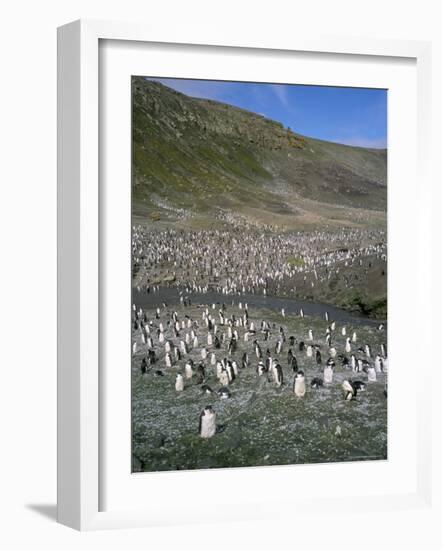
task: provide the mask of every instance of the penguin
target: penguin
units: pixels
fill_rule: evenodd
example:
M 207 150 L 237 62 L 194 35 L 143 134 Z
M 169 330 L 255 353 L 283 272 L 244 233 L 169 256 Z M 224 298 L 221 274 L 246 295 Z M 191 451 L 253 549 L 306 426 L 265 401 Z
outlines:
M 249 365 L 250 364 L 249 359 L 247 352 L 244 352 L 243 356 L 242 357 L 242 368 L 247 368 Z
M 298 365 L 296 357 L 293 354 L 292 358 L 291 365 L 290 365 L 294 373 L 295 371 L 295 374 L 298 370 Z
M 209 395 L 214 393 L 212 389 L 207 385 L 205 385 L 205 384 L 201 386 L 201 389 L 203 393 Z
M 190 359 L 185 365 L 185 375 L 186 379 L 191 379 L 193 375 L 193 364 Z
M 304 397 L 304 396 L 306 392 L 306 388 L 305 377 L 303 371 L 300 370 L 295 374 L 293 386 L 293 391 L 297 397 Z
M 177 392 L 180 392 L 184 390 L 184 381 L 183 376 L 179 373 L 177 373 L 176 376 L 175 384 L 175 388 Z
M 204 365 L 201 363 L 200 363 L 197 368 L 196 384 L 198 385 L 204 383 L 206 378 L 205 369 Z
M 238 375 L 238 362 L 237 364 L 236 360 L 232 360 L 232 362 L 231 362 L 235 376 L 236 378 Z
M 306 349 L 306 353 L 307 357 L 312 357 L 313 355 L 313 349 L 311 345 L 308 345 Z
M 356 370 L 356 358 L 354 354 L 352 354 L 350 360 L 351 367 L 354 373 Z
M 262 376 L 267 370 L 263 362 L 261 360 L 258 364 L 256 369 L 258 376 Z
M 318 377 L 314 377 L 311 382 L 311 384 L 310 384 L 313 389 L 320 389 L 322 386 L 323 388 L 323 381 L 322 379 Z
M 381 373 L 383 369 L 383 362 L 381 357 L 379 356 L 381 355 L 376 355 L 374 364 L 376 372 L 377 373 Z
M 371 365 L 370 364 L 367 368 L 367 373 L 368 381 L 371 382 L 376 382 L 377 379 L 375 366 Z
M 140 369 L 142 374 L 146 374 L 147 372 L 147 362 L 145 357 L 143 357 L 141 363 Z
M 350 339 L 348 336 L 346 339 L 345 349 L 346 353 L 350 353 L 351 351 L 351 346 Z
M 298 347 L 300 352 L 304 351 L 305 347 L 305 344 L 302 340 L 300 343 L 299 341 L 299 345 Z
M 295 342 L 295 338 L 294 336 L 290 336 L 289 339 L 289 344 L 290 346 L 294 346 Z
M 353 387 L 354 387 L 356 391 L 360 391 L 362 392 L 366 390 L 366 384 L 362 381 L 358 380 L 354 380 L 353 382 L 352 380 Z
M 288 366 L 291 366 L 293 357 L 294 357 L 291 347 L 288 351 L 287 356 L 287 362 Z
M 216 431 L 216 414 L 212 407 L 209 405 L 204 408 L 200 414 L 199 421 L 199 435 L 203 438 L 209 438 L 215 435 Z
M 188 343 L 185 341 L 181 340 L 180 343 L 180 348 L 183 355 L 187 355 L 188 351 Z
M 321 354 L 319 350 L 316 350 L 315 355 L 316 364 L 318 365 L 318 366 L 322 364 L 322 359 Z
M 237 348 L 237 341 L 234 335 L 233 335 L 229 342 L 228 349 L 228 353 L 231 355 L 235 353 Z
M 275 347 L 275 352 L 276 354 L 280 354 L 282 350 L 282 341 L 280 340 L 278 340 Z
M 277 387 L 281 387 L 283 383 L 283 373 L 281 365 L 278 362 L 273 368 L 273 380 L 274 382 Z
M 349 401 L 353 400 L 356 396 L 357 394 L 357 390 L 352 381 L 346 380 L 344 380 L 342 384 L 342 388 L 344 391 L 345 400 Z
M 324 369 L 324 383 L 327 384 L 331 384 L 333 380 L 333 373 L 334 373 L 332 365 L 328 364 L 327 365 Z
M 258 342 L 255 339 L 254 343 L 254 347 L 255 353 L 257 358 L 260 359 L 262 358 L 262 352 L 261 347 L 260 347 Z
M 228 386 L 230 382 L 230 379 L 227 371 L 225 367 L 222 367 L 222 369 L 219 376 L 219 380 L 222 386 Z
M 311 341 L 313 341 L 313 333 L 312 329 L 309 329 L 308 334 L 308 339 Z
M 228 375 L 229 381 L 229 383 L 231 383 L 235 380 L 236 376 L 234 368 L 232 362 L 228 361 L 226 369 Z
M 223 366 L 222 362 L 218 361 L 217 360 L 216 367 L 216 376 L 219 380 L 221 372 L 223 368 Z
M 172 365 L 172 357 L 170 353 L 171 352 L 167 352 L 165 356 L 165 359 L 166 367 L 171 367 Z
M 218 390 L 218 396 L 222 399 L 227 399 L 231 397 L 231 393 L 227 387 L 223 387 Z

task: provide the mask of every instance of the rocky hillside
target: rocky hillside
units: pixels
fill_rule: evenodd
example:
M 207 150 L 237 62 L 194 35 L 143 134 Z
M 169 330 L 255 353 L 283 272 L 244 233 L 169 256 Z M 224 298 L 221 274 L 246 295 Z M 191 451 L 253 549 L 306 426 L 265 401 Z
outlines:
M 387 151 L 346 146 L 299 136 L 281 124 L 254 113 L 214 101 L 191 98 L 158 83 L 134 76 L 132 84 L 133 116 L 133 215 L 138 220 L 181 223 L 201 226 L 214 215 L 223 221 L 232 217 L 248 223 L 274 224 L 280 227 L 299 228 L 324 224 L 340 226 L 385 223 L 387 162 Z

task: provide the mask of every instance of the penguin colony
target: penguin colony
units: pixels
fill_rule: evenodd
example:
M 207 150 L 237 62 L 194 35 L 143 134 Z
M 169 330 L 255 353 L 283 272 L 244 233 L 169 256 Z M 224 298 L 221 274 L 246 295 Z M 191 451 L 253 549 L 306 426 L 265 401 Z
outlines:
M 264 312 L 257 310 L 253 315 L 247 304 L 239 300 L 226 304 L 191 305 L 189 295 L 182 293 L 179 305 L 163 305 L 155 310 L 145 310 L 134 304 L 132 308 L 132 365 L 148 384 L 156 384 L 156 376 L 170 380 L 170 390 L 175 392 L 177 401 L 191 387 L 200 387 L 200 415 L 194 419 L 195 430 L 203 440 L 213 438 L 230 421 L 219 414 L 219 404 L 234 397 L 239 380 L 247 374 L 253 373 L 249 389 L 254 390 L 264 384 L 274 389 L 275 395 L 290 394 L 295 405 L 297 400 L 316 399 L 328 388 L 339 388 L 340 401 L 350 403 L 364 399 L 372 387 L 382 383 L 384 400 L 387 396 L 388 358 L 386 344 L 386 328 L 382 325 L 374 329 L 376 346 L 363 340 L 357 329 L 333 321 L 326 312 L 323 322 L 325 329 L 309 328 L 309 320 L 301 310 L 297 316 L 302 328 L 295 334 L 289 332 L 286 326 L 287 317 L 285 310 L 262 319 L 257 317 Z M 342 437 L 341 427 L 337 426 L 335 433 Z
M 200 231 L 171 229 L 154 230 L 150 227 L 133 226 L 132 254 L 134 286 L 142 292 L 157 292 L 160 284 L 173 286 L 184 292 L 203 293 L 214 291 L 227 296 L 239 295 L 244 293 L 302 298 L 310 299 L 323 289 L 328 289 L 337 284 L 342 285 L 342 291 L 365 286 L 370 278 L 381 279 L 386 286 L 387 253 L 386 248 L 386 232 L 382 230 L 345 228 L 333 231 L 291 232 L 283 233 L 271 230 L 265 231 L 251 227 L 231 224 L 228 229 L 216 229 Z

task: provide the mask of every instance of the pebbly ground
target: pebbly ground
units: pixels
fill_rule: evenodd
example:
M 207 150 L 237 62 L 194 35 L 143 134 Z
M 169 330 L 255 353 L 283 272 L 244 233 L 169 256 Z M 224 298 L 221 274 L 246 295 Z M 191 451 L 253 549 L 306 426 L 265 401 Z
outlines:
M 206 345 L 207 330 L 201 316 L 206 307 L 194 305 L 190 307 L 179 306 L 161 309 L 159 320 L 155 319 L 155 310 L 145 310 L 148 319 L 153 321 L 152 336 L 159 361 L 144 375 L 139 368 L 145 351 L 140 332 L 133 330 L 133 341 L 137 341 L 137 351 L 132 358 L 132 400 L 133 472 L 333 462 L 387 459 L 387 400 L 384 394 L 387 373 L 378 373 L 376 382 L 368 383 L 365 372 L 355 373 L 342 366 L 337 358 L 333 383 L 318 390 L 311 389 L 310 382 L 314 376 L 321 376 L 328 355 L 325 332 L 330 323 L 323 319 L 293 315 L 284 316 L 274 311 L 249 308 L 249 317 L 258 328 L 262 318 L 274 324 L 269 342 L 263 342 L 263 335 L 258 332 L 256 336 L 264 352 L 269 347 L 273 356 L 280 325 L 284 328 L 286 337 L 295 336 L 296 342 L 293 348 L 299 366 L 306 374 L 307 390 L 304 398 L 295 397 L 292 390 L 294 373 L 287 365 L 288 340 L 278 358 L 284 372 L 284 386 L 278 388 L 264 376 L 259 377 L 255 371 L 258 361 L 253 351 L 252 338 L 244 343 L 244 328 L 239 328 L 239 348 L 232 357 L 241 365 L 242 354 L 246 350 L 252 363 L 249 368 L 239 370 L 239 375 L 229 387 L 231 398 L 226 400 L 203 393 L 195 378 L 185 381 L 185 389 L 182 393 L 175 392 L 175 375 L 184 371 L 185 359 L 167 369 L 164 360 L 164 345 L 158 342 L 155 327 L 163 322 L 167 339 L 179 344 L 167 322 L 176 310 L 180 320 L 186 315 L 199 322 L 198 337 L 200 344 L 187 355 L 197 364 L 201 361 L 201 346 Z M 386 330 L 370 326 L 353 326 L 346 324 L 347 336 L 357 331 L 357 343 L 352 345 L 352 351 L 357 357 L 366 358 L 358 349 L 368 343 L 372 349 L 371 363 L 387 338 Z M 202 439 L 198 433 L 199 413 L 209 403 L 216 412 L 220 432 L 210 439 Z M 358 393 L 355 400 L 345 402 L 341 386 L 343 379 L 357 379 L 367 382 L 367 391 Z M 313 343 L 320 345 L 323 365 L 318 368 L 315 359 L 298 350 L 299 340 L 308 343 L 308 329 L 313 329 Z M 337 324 L 332 338 L 338 354 L 344 354 L 345 336 L 341 335 L 342 324 Z M 207 383 L 214 391 L 220 388 L 213 366 L 206 360 Z M 236 305 L 227 307 L 226 318 L 233 314 L 237 317 L 245 312 Z M 219 350 L 214 350 L 217 358 L 229 357 L 225 345 Z M 219 303 L 214 310 L 208 303 L 208 310 L 218 323 Z M 228 329 L 219 325 L 218 334 Z M 162 370 L 163 376 L 155 375 L 156 370 Z M 180 339 L 184 337 L 186 330 L 181 330 Z

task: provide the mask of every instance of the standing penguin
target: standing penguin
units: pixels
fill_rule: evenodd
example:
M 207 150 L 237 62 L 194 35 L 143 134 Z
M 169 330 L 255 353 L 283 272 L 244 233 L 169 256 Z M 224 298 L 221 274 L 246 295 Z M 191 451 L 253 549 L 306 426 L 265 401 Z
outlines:
M 193 375 L 193 365 L 191 361 L 188 361 L 185 366 L 185 376 L 187 379 L 191 379 Z
M 184 390 L 184 381 L 183 376 L 179 373 L 177 373 L 175 383 L 175 388 L 177 392 L 180 392 Z
M 201 413 L 199 419 L 199 435 L 203 438 L 209 438 L 216 434 L 216 413 L 210 405 L 204 408 Z
M 315 357 L 316 363 L 319 367 L 322 363 L 322 359 L 320 351 L 317 349 L 315 353 Z
M 300 370 L 295 374 L 293 387 L 293 391 L 297 397 L 304 397 L 304 396 L 306 392 L 306 388 L 305 377 L 303 371 Z
M 381 355 L 377 355 L 375 359 L 375 369 L 377 373 L 381 373 L 383 369 L 383 362 L 381 357 L 379 356 Z
M 219 380 L 222 386 L 228 386 L 230 382 L 229 374 L 228 373 L 226 367 L 223 366 L 220 373 L 219 378 Z
M 256 371 L 258 375 L 258 376 L 262 376 L 266 371 L 267 370 L 266 367 L 262 361 L 260 361 L 257 366 Z
M 374 365 L 369 365 L 367 368 L 367 373 L 368 381 L 371 382 L 376 382 L 377 378 L 376 373 L 376 369 Z
M 273 368 L 273 380 L 274 382 L 277 387 L 281 387 L 283 383 L 283 373 L 281 365 L 278 362 Z
M 278 340 L 275 347 L 275 352 L 276 354 L 280 354 L 282 350 L 282 341 L 280 340 Z
M 329 384 L 331 384 L 333 380 L 333 366 L 329 363 L 328 362 L 326 366 L 324 369 L 324 383 Z

